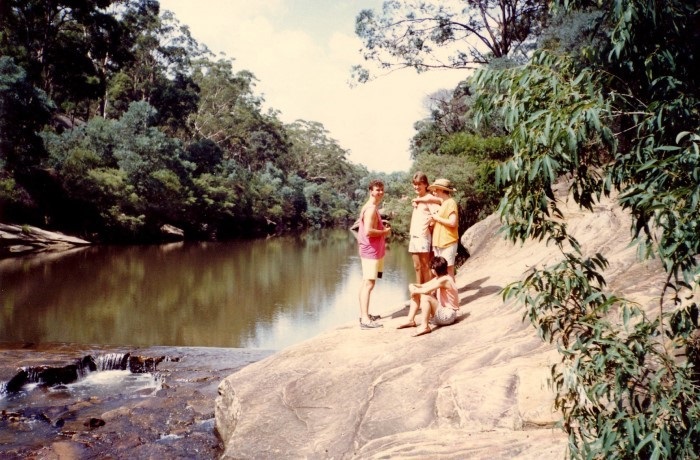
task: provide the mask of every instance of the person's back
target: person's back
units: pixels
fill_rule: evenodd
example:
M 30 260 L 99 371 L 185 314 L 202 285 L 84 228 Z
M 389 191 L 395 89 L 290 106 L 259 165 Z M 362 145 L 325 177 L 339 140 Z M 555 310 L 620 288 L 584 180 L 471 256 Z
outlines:
M 459 310 L 459 295 L 455 280 L 448 274 L 444 274 L 439 280 L 440 286 L 437 291 L 437 299 L 440 305 L 447 308 L 451 308 L 455 310 Z

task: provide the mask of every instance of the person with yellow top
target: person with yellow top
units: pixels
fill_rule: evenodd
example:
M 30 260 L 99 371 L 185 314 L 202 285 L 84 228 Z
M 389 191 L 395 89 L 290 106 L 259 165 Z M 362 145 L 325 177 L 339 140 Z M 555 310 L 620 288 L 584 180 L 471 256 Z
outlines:
M 434 224 L 432 236 L 432 240 L 433 252 L 435 257 L 442 257 L 448 262 L 448 273 L 454 280 L 455 272 L 454 267 L 457 253 L 459 236 L 458 235 L 458 209 L 456 201 L 452 198 L 451 194 L 456 192 L 448 179 L 440 178 L 434 181 L 427 189 L 443 202 L 440 207 L 432 216 L 432 220 Z

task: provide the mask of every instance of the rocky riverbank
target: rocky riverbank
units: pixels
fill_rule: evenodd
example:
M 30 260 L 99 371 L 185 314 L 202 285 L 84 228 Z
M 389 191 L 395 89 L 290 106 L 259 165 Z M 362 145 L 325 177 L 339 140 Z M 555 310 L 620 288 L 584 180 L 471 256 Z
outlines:
M 500 289 L 525 276 L 530 267 L 547 265 L 561 257 L 556 248 L 534 240 L 518 246 L 506 242 L 498 235 L 499 222 L 494 215 L 466 231 L 461 240 L 472 256 L 457 273 L 461 310 L 457 323 L 414 338 L 414 330 L 396 328 L 405 321 L 406 309 L 399 298 L 396 305 L 375 306 L 373 312 L 382 314 L 383 329 L 361 330 L 355 322 L 291 347 L 231 375 L 222 382 L 216 404 L 216 424 L 226 446 L 223 458 L 378 459 L 382 458 L 499 459 L 559 460 L 565 457 L 567 438 L 557 425 L 560 415 L 553 407 L 553 392 L 549 384 L 551 366 L 560 360 L 556 349 L 538 338 L 532 326 L 523 321 L 523 310 L 513 301 L 504 302 Z M 561 205 L 571 233 L 579 240 L 585 253 L 603 252 L 610 262 L 605 274 L 609 289 L 652 310 L 656 308 L 665 277 L 658 261 L 639 262 L 635 247 L 630 247 L 630 218 L 613 200 L 605 199 L 591 212 L 578 209 L 566 196 L 567 184 L 560 184 Z
M 47 369 L 72 370 L 75 363 L 91 360 L 98 363 L 106 358 L 126 363 L 150 360 L 155 369 L 118 370 L 121 366 L 111 366 L 114 370 L 83 371 L 77 382 L 45 386 L 26 381 L 19 388 L 3 389 L 0 395 L 0 459 L 41 458 L 46 459 L 111 458 L 149 459 L 158 458 L 217 459 L 223 451 L 221 441 L 215 430 L 214 409 L 217 387 L 222 379 L 251 363 L 269 356 L 271 351 L 243 349 L 164 347 L 133 348 L 111 347 L 95 347 L 66 344 L 44 344 L 40 346 L 0 343 L 0 382 L 7 383 L 21 374 L 21 367 L 33 372 Z

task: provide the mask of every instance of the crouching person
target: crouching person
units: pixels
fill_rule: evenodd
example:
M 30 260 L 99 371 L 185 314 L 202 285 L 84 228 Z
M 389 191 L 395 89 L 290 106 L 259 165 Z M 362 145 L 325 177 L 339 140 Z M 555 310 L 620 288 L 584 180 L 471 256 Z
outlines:
M 454 279 L 448 273 L 448 263 L 444 257 L 435 257 L 431 263 L 431 270 L 434 278 L 424 284 L 417 284 L 413 283 L 408 286 L 411 294 L 411 299 L 407 323 L 400 325 L 398 329 L 417 327 L 415 317 L 420 306 L 421 312 L 421 329 L 414 337 L 430 333 L 431 328 L 429 323 L 430 319 L 437 326 L 442 326 L 454 323 L 460 308 L 458 291 Z M 435 291 L 435 297 L 429 294 Z

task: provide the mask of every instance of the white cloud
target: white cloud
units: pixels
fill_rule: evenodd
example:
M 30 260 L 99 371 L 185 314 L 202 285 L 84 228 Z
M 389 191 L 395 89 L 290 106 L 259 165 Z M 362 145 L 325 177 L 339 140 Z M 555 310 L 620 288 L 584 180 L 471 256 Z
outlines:
M 426 115 L 423 102 L 427 95 L 439 89 L 454 87 L 465 74 L 457 72 L 435 72 L 418 75 L 410 70 L 394 73 L 366 84 L 350 88 L 348 84 L 351 66 L 360 62 L 360 41 L 354 34 L 354 16 L 363 8 L 378 8 L 382 0 L 363 0 L 339 7 L 334 1 L 269 0 L 254 2 L 246 0 L 161 0 L 161 8 L 173 11 L 178 19 L 189 26 L 195 38 L 216 53 L 223 52 L 234 60 L 234 70 L 249 70 L 259 79 L 255 87 L 265 98 L 268 106 L 281 112 L 280 118 L 285 122 L 303 119 L 322 123 L 343 148 L 350 150 L 349 160 L 374 170 L 388 172 L 406 170 L 410 167 L 409 142 L 414 133 L 413 124 Z M 339 9 L 352 12 L 338 14 Z M 308 11 L 314 11 L 314 16 L 310 17 Z

